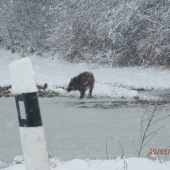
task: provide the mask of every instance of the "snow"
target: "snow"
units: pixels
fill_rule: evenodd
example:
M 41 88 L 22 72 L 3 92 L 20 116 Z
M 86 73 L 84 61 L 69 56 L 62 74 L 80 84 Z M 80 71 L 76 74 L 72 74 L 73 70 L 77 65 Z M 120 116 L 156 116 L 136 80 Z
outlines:
M 35 79 L 35 73 L 32 67 L 32 63 L 30 59 L 28 58 L 21 58 L 23 59 L 16 60 L 9 64 L 9 69 L 11 81 L 12 89 L 12 93 L 16 95 L 17 94 L 33 92 L 36 92 L 37 90 Z
M 74 96 L 78 97 L 80 92 L 73 92 L 69 93 L 62 89 L 62 87 L 67 87 L 68 84 L 71 78 L 75 76 L 84 71 L 90 71 L 94 74 L 95 80 L 95 86 L 93 92 L 93 96 L 98 98 L 101 97 L 110 97 L 119 98 L 123 97 L 127 98 L 131 98 L 135 96 L 139 96 L 142 98 L 146 98 L 146 96 L 141 96 L 135 89 L 143 89 L 147 90 L 156 89 L 166 89 L 170 88 L 170 83 L 169 76 L 170 70 L 165 70 L 149 68 L 145 69 L 139 68 L 103 68 L 101 67 L 97 68 L 89 67 L 86 63 L 78 64 L 73 64 L 49 58 L 43 58 L 35 56 L 28 56 L 31 58 L 36 75 L 36 82 L 41 85 L 48 83 L 48 89 L 53 90 L 60 93 L 61 96 Z M 7 66 L 11 62 L 15 60 L 20 58 L 18 54 L 12 54 L 14 55 L 9 54 L 6 56 L 7 51 L 3 51 L 1 56 L 3 61 Z M 5 69 L 4 63 L 0 69 L 3 69 L 0 75 L 1 80 L 0 85 L 3 86 L 11 84 L 8 75 L 6 68 Z
M 30 82 L 35 82 L 35 73 L 36 75 L 36 83 L 40 85 L 48 84 L 48 90 L 53 90 L 60 93 L 60 96 L 72 96 L 79 97 L 79 91 L 68 93 L 61 87 L 67 87 L 70 80 L 73 77 L 84 71 L 89 71 L 93 73 L 95 78 L 95 86 L 93 92 L 93 96 L 97 98 L 106 97 L 120 98 L 124 97 L 130 99 L 136 96 L 139 96 L 144 99 L 150 99 L 150 97 L 139 94 L 136 89 L 143 89 L 147 90 L 156 89 L 170 89 L 170 80 L 169 78 L 170 70 L 164 69 L 164 70 L 153 68 L 138 68 L 134 67 L 124 68 L 114 68 L 94 67 L 85 63 L 77 64 L 70 63 L 56 59 L 39 57 L 35 55 L 26 57 L 30 57 L 22 59 L 21 60 L 19 54 L 12 54 L 8 51 L 4 50 L 0 50 L 0 60 L 1 58 L 0 67 L 0 86 L 13 85 L 12 92 L 15 94 L 26 92 L 32 92 L 37 90 L 35 86 L 29 86 Z M 33 161 L 36 160 L 38 161 L 43 160 L 41 165 L 43 170 L 44 163 L 46 167 L 49 161 L 52 170 L 121 170 L 126 169 L 126 165 L 128 170 L 162 170 L 160 169 L 169 170 L 170 168 L 170 163 L 169 161 L 161 163 L 157 160 L 155 161 L 144 158 L 131 158 L 121 159 L 119 158 L 111 160 L 90 160 L 88 159 L 84 160 L 76 159 L 65 162 L 62 162 L 56 158 L 53 158 L 47 161 L 47 153 L 43 151 L 47 144 L 43 143 L 43 148 L 33 142 L 38 139 L 33 137 L 31 144 L 27 139 L 30 138 L 30 134 L 33 129 L 28 128 L 20 129 L 23 149 L 29 154 L 23 156 L 27 157 L 25 163 L 30 169 L 34 169 Z M 13 163 L 8 167 L 2 169 L 7 170 L 25 170 L 23 157 L 15 157 Z M 29 79 L 25 79 L 28 70 L 32 72 Z M 32 60 L 33 68 L 26 65 L 26 63 L 31 63 Z M 38 152 L 33 151 L 29 147 L 34 147 Z M 39 142 L 43 142 L 42 136 L 40 135 Z M 10 69 L 10 77 L 9 74 L 8 65 L 13 62 L 9 67 Z M 5 163 L 1 160 L 0 165 L 5 165 Z M 23 136 L 27 130 L 27 136 Z M 43 154 L 37 154 L 40 150 Z M 20 71 L 21 69 L 24 74 L 23 75 Z M 32 157 L 35 160 L 28 159 Z M 39 131 L 34 133 L 40 134 Z M 16 61 L 16 60 L 20 59 L 20 62 Z M 17 77 L 18 74 L 22 76 Z
M 89 65 L 85 63 L 76 64 L 70 63 L 56 59 L 58 57 L 50 58 L 51 57 L 45 58 L 34 55 L 32 56 L 26 56 L 31 59 L 33 64 L 33 68 L 36 74 L 36 80 L 37 84 L 42 85 L 48 83 L 48 90 L 53 90 L 60 93 L 60 96 L 66 96 L 79 97 L 80 93 L 77 91 L 73 91 L 70 93 L 63 89 L 63 87 L 66 88 L 71 78 L 78 75 L 80 73 L 85 71 L 89 71 L 93 73 L 95 78 L 95 83 L 93 91 L 92 96 L 96 98 L 106 97 L 119 98 L 117 99 L 124 98 L 131 99 L 138 96 L 142 99 L 148 100 L 153 99 L 149 96 L 140 94 L 137 90 L 138 89 L 150 90 L 153 89 L 157 90 L 162 89 L 170 89 L 170 81 L 169 77 L 170 73 L 170 70 L 166 69 L 150 68 L 139 68 L 135 67 L 117 68 L 109 68 L 99 67 L 97 68 L 93 67 L 93 64 Z M 21 58 L 19 54 L 12 54 L 8 51 L 4 50 L 0 50 L 0 55 L 1 53 L 0 60 L 1 58 L 0 67 L 0 86 L 10 85 L 14 81 L 10 81 L 9 73 L 7 66 L 12 62 Z M 33 91 L 28 87 L 27 89 L 23 89 L 22 91 Z M 14 92 L 20 92 L 20 90 L 16 91 Z M 34 74 L 32 73 L 32 79 Z M 19 81 L 17 84 L 19 85 Z M 27 82 L 27 80 L 24 81 Z
M 25 163 L 26 168 L 27 166 L 27 170 L 49 170 L 50 168 L 49 169 L 48 155 L 46 145 L 44 130 L 44 127 L 40 126 L 42 127 L 20 127 L 20 134 L 22 147 L 24 155 Z
M 53 164 L 56 166 L 51 166 L 51 170 L 127 170 L 163 170 L 169 170 L 170 168 L 170 162 L 165 162 L 161 163 L 158 161 L 154 161 L 144 158 L 127 158 L 121 159 L 119 156 L 117 159 L 111 160 L 95 160 L 85 159 L 87 160 L 75 159 L 70 161 L 64 162 L 62 162 L 56 158 L 52 158 Z M 12 163 L 10 167 L 2 169 L 5 170 L 25 170 L 25 168 L 23 164 L 17 164 L 14 162 Z

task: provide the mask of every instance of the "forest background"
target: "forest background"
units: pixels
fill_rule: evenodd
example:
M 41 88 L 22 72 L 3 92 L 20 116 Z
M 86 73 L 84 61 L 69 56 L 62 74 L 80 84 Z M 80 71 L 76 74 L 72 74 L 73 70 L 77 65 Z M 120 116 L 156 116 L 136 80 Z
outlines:
M 84 62 L 111 66 L 160 66 L 169 67 L 170 63 L 170 59 L 169 55 L 170 51 L 170 7 L 170 0 L 84 0 L 4 0 L 0 0 L 0 48 L 5 48 L 11 50 L 12 53 L 20 53 L 22 57 L 35 53 L 43 57 L 52 56 L 56 57 L 76 63 Z

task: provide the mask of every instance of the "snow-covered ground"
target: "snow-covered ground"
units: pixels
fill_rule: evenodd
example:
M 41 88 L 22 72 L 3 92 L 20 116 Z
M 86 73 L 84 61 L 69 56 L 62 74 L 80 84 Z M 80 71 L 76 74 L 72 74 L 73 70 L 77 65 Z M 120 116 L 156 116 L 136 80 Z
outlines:
M 95 86 L 93 92 L 93 96 L 97 98 L 103 97 L 124 98 L 132 99 L 136 96 L 138 96 L 142 99 L 149 99 L 152 97 L 139 94 L 137 89 L 151 90 L 152 89 L 170 89 L 170 78 L 169 80 L 170 70 L 165 70 L 150 68 L 142 69 L 144 68 L 106 68 L 102 67 L 94 68 L 92 64 L 88 65 L 84 63 L 80 64 L 73 64 L 63 61 L 59 60 L 50 58 L 43 58 L 35 56 L 27 56 L 32 60 L 34 69 L 36 74 L 36 78 L 37 84 L 42 85 L 48 82 L 48 89 L 53 90 L 60 93 L 61 96 L 79 96 L 79 92 L 73 92 L 69 93 L 65 91 L 62 87 L 67 87 L 68 84 L 71 78 L 75 76 L 84 71 L 90 71 L 94 74 L 95 80 Z M 76 159 L 65 162 L 52 158 L 55 160 L 51 160 L 51 169 L 58 170 L 126 170 L 170 170 L 170 163 L 169 161 L 161 163 L 157 160 L 153 161 L 146 158 L 130 158 L 122 159 L 118 158 L 113 160 L 84 160 Z M 0 86 L 11 85 L 10 80 L 8 66 L 10 63 L 20 58 L 20 54 L 11 54 L 10 51 L 0 50 Z M 25 170 L 25 168 L 22 160 L 15 160 L 13 164 L 9 167 L 2 169 L 7 170 Z M 0 168 L 6 163 L 0 161 Z
M 54 158 L 50 159 L 51 170 L 169 170 L 170 168 L 170 162 L 165 162 L 161 163 L 157 160 L 158 161 L 154 161 L 144 158 L 129 158 L 121 159 L 119 156 L 117 159 L 111 160 L 90 160 L 88 159 L 84 160 L 76 159 L 69 161 L 66 162 L 62 162 L 56 158 Z M 24 167 L 22 156 L 16 156 L 16 157 L 11 165 L 7 168 L 3 168 L 3 170 L 25 170 L 25 165 Z
M 55 59 L 58 57 L 50 58 L 52 57 L 44 58 L 35 56 L 27 56 L 32 60 L 34 69 L 36 74 L 36 78 L 37 84 L 42 85 L 48 82 L 48 90 L 53 90 L 60 93 L 60 96 L 74 96 L 79 97 L 79 91 L 73 91 L 69 93 L 62 88 L 67 86 L 71 78 L 78 75 L 80 73 L 86 71 L 90 71 L 94 74 L 95 80 L 95 86 L 93 92 L 93 96 L 97 98 L 103 97 L 124 98 L 131 99 L 138 95 L 142 99 L 151 99 L 151 97 L 146 95 L 142 95 L 138 93 L 137 89 L 151 90 L 152 89 L 158 90 L 159 89 L 170 89 L 170 81 L 169 77 L 170 73 L 170 70 L 164 69 L 164 70 L 152 68 L 144 68 L 146 69 L 134 67 L 124 68 L 106 68 L 102 67 L 94 68 L 93 64 L 89 65 L 84 63 L 80 64 L 75 64 Z M 20 58 L 20 54 L 13 54 L 9 51 L 4 50 L 0 50 L 0 86 L 11 85 L 10 80 L 8 66 L 10 63 Z

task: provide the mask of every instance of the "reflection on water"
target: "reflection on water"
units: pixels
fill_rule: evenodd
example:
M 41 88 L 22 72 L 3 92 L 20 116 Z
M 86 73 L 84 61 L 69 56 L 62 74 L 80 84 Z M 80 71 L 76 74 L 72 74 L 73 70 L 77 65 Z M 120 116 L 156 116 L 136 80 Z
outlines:
M 72 101 L 65 103 L 68 105 L 66 106 L 71 106 L 75 105 L 79 108 L 87 108 L 91 109 L 89 108 L 104 109 L 114 109 L 124 107 L 134 107 L 141 106 L 141 103 L 133 101 L 134 102 L 126 101 L 121 101 L 123 100 L 116 101 L 118 100 L 112 101 L 106 101 L 111 99 L 105 99 L 105 101 L 103 100 L 104 101 L 100 101 L 101 99 L 96 100 L 98 101 L 94 101 L 78 102 L 70 102 Z M 144 105 L 143 107 L 145 107 Z
M 109 158 L 114 158 L 120 155 L 121 148 L 117 140 L 119 140 L 124 149 L 125 155 L 129 157 L 136 156 L 138 155 L 133 146 L 133 141 L 135 141 L 135 145 L 138 149 L 140 142 L 140 121 L 144 112 L 148 108 L 148 104 L 142 104 L 137 101 L 116 100 L 108 98 L 109 99 L 83 99 L 58 97 L 58 98 L 39 98 L 43 123 L 45 127 L 47 144 L 52 148 L 53 155 L 62 160 L 68 160 L 76 158 L 82 158 L 80 159 L 91 158 L 106 159 L 106 144 Z M 0 98 L 0 127 L 0 160 L 4 159 L 9 162 L 16 154 L 22 154 L 22 152 L 19 135 L 17 115 L 14 100 L 14 98 Z M 156 124 L 152 127 L 151 131 L 163 125 L 167 126 L 160 131 L 144 149 L 142 153 L 145 158 L 147 154 L 151 149 L 163 149 L 169 146 L 170 138 L 170 133 L 169 135 L 170 127 L 169 120 L 168 118 Z M 163 116 L 169 114 L 166 112 L 161 112 L 157 118 L 161 118 Z M 154 106 L 150 106 L 151 111 Z

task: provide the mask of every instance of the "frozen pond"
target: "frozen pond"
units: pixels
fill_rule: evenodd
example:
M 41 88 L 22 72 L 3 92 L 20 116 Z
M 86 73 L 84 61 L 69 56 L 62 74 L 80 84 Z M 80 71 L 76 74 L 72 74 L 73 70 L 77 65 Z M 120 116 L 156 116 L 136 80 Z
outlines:
M 135 142 L 136 148 L 139 148 L 140 138 L 140 123 L 142 116 L 148 105 L 143 105 L 130 101 L 120 101 L 112 99 L 84 99 L 57 97 L 55 98 L 39 98 L 43 122 L 46 133 L 46 139 L 48 144 L 51 148 L 53 155 L 62 160 L 70 160 L 76 158 L 82 158 L 80 159 L 91 158 L 106 159 L 106 144 L 107 146 L 108 158 L 114 158 L 121 155 L 121 148 L 117 140 L 119 140 L 124 149 L 125 154 L 127 157 L 138 156 L 133 146 L 133 139 Z M 17 155 L 22 153 L 19 132 L 17 115 L 14 97 L 9 98 L 0 98 L 0 160 L 10 161 Z M 170 118 L 161 121 L 153 126 L 153 130 L 165 125 L 166 127 L 159 132 L 146 147 L 143 151 L 143 155 L 145 158 L 148 152 L 149 154 L 150 149 L 164 149 L 170 145 L 170 123 L 169 125 Z M 168 114 L 167 112 L 161 112 L 157 118 L 159 118 Z M 170 155 L 167 155 L 167 159 L 169 159 Z

